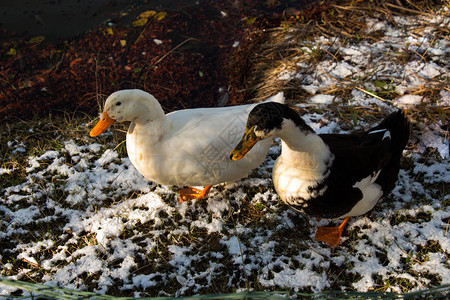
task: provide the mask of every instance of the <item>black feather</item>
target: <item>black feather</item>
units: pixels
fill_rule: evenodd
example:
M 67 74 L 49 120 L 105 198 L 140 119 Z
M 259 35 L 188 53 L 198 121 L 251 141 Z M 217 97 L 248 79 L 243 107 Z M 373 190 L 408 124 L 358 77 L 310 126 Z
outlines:
M 350 211 L 362 197 L 361 191 L 353 186 L 356 182 L 381 170 L 380 174 L 375 182 L 380 185 L 384 196 L 388 194 L 394 187 L 398 177 L 401 154 L 409 139 L 410 130 L 409 123 L 403 112 L 397 111 L 388 116 L 383 122 L 364 133 L 352 134 L 323 134 L 319 135 L 328 146 L 334 155 L 334 160 L 330 170 L 330 175 L 318 187 L 326 185 L 328 190 L 322 195 L 308 201 L 308 207 L 304 209 L 305 213 L 314 216 L 324 218 L 337 218 Z M 381 131 L 377 133 L 369 133 L 381 129 L 389 130 L 391 138 L 382 139 L 386 131 Z
M 276 129 L 281 129 L 283 120 L 288 119 L 292 120 L 296 125 L 304 131 L 309 132 L 313 132 L 312 128 L 308 126 L 304 120 L 293 110 L 286 105 L 275 102 L 266 102 L 268 103 L 263 103 L 254 107 L 250 113 L 248 119 L 247 124 L 247 128 L 252 128 L 250 127 L 256 126 L 258 130 L 266 132 L 266 133 Z
M 293 207 L 312 216 L 323 218 L 337 218 L 343 216 L 350 211 L 363 197 L 362 191 L 354 185 L 363 179 L 380 172 L 375 182 L 381 187 L 383 197 L 393 189 L 399 173 L 401 155 L 409 139 L 409 122 L 402 111 L 397 111 L 388 116 L 378 125 L 364 133 L 346 134 L 320 134 L 319 136 L 330 150 L 331 154 L 327 161 L 322 161 L 328 168 L 320 179 L 308 188 L 309 199 L 283 199 L 290 203 L 299 203 Z M 286 105 L 272 102 L 256 105 L 248 116 L 247 128 L 255 126 L 257 130 L 268 132 L 282 128 L 285 119 L 292 120 L 300 130 L 308 134 L 314 132 L 298 114 Z

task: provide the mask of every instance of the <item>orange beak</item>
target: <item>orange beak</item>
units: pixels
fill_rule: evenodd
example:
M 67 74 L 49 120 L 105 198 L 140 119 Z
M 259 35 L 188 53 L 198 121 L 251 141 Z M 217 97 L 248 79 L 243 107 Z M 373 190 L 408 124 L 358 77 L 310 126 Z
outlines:
M 242 159 L 255 145 L 260 139 L 255 135 L 254 130 L 254 125 L 253 127 L 249 129 L 245 128 L 245 131 L 243 136 L 241 140 L 235 148 L 231 151 L 230 155 L 230 159 L 234 161 Z
M 100 119 L 93 129 L 91 130 L 90 135 L 92 137 L 98 136 L 99 135 L 104 132 L 107 128 L 115 122 L 116 121 L 112 119 L 106 114 L 108 113 L 104 112 L 100 115 Z

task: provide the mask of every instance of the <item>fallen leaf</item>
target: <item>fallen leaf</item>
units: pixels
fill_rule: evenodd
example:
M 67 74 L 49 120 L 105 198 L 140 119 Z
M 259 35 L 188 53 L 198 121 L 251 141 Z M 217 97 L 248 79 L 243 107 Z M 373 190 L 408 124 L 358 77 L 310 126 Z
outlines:
M 126 45 L 126 40 L 120 40 L 120 43 L 122 47 L 125 47 Z
M 255 17 L 251 17 L 253 18 L 246 18 L 245 21 L 247 24 L 247 25 L 251 25 L 258 19 Z
M 148 19 L 146 18 L 143 18 L 133 21 L 132 25 L 135 27 L 139 27 L 143 26 L 147 23 Z
M 38 36 L 31 38 L 28 42 L 28 43 L 33 44 L 38 44 L 45 40 L 45 37 L 43 36 Z
M 13 48 L 10 48 L 8 52 L 7 51 L 7 55 L 15 56 L 17 54 L 17 50 Z
M 165 18 L 167 14 L 167 12 L 161 11 L 162 12 L 158 12 L 154 17 L 157 21 L 159 21 Z
M 149 11 L 142 12 L 139 16 L 138 18 L 148 18 L 155 15 L 156 13 L 157 12 L 153 10 L 149 10 Z
M 112 28 L 110 27 L 106 27 L 105 32 L 106 30 L 106 34 L 108 34 L 113 35 L 114 33 Z

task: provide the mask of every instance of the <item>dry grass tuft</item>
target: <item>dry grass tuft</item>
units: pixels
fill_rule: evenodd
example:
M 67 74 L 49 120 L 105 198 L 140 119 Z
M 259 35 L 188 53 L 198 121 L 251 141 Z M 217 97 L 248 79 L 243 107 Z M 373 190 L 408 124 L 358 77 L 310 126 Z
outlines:
M 384 33 L 371 27 L 374 23 L 387 21 L 388 26 L 410 33 L 414 38 L 430 40 L 432 45 L 437 39 L 449 40 L 449 31 L 450 8 L 448 2 L 427 0 L 415 1 L 390 0 L 384 1 L 380 0 L 368 1 L 348 0 L 329 3 L 314 7 L 297 16 L 292 16 L 283 20 L 272 20 L 273 28 L 266 28 L 267 21 L 248 33 L 241 46 L 234 54 L 229 67 L 234 103 L 242 103 L 250 101 L 258 102 L 283 90 L 288 102 L 297 103 L 302 102 L 311 97 L 311 93 L 301 87 L 309 76 L 315 77 L 320 71 L 320 63 L 326 60 L 337 63 L 344 61 L 342 48 L 363 43 L 375 43 L 383 37 Z M 388 103 L 403 94 L 395 90 L 400 78 L 382 77 L 377 74 L 377 64 L 367 66 L 364 77 L 334 78 L 336 83 L 317 93 L 334 95 L 342 100 L 339 106 L 330 107 L 336 112 L 349 119 L 357 112 L 365 117 L 380 111 L 378 107 L 363 108 L 350 105 L 352 101 L 351 91 L 356 89 Z M 449 127 L 449 107 L 440 106 L 439 93 L 443 90 L 448 91 L 449 75 L 427 80 L 426 85 L 414 87 L 408 90 L 408 94 L 426 96 L 427 101 L 411 110 L 411 114 L 422 119 L 429 119 L 429 123 L 435 122 L 445 129 Z M 379 57 L 373 57 L 375 61 L 385 60 L 401 66 L 415 60 L 426 63 L 431 62 L 429 49 L 420 45 L 414 48 L 407 45 L 402 49 L 393 49 Z M 282 73 L 296 75 L 287 80 L 279 80 Z M 429 21 L 436 15 L 441 16 L 438 23 Z M 448 59 L 437 63 L 441 65 L 448 65 Z

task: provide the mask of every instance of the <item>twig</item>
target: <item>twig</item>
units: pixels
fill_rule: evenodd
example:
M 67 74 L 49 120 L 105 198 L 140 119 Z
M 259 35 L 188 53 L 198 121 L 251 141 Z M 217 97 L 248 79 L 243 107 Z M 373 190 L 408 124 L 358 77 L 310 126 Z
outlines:
M 409 254 L 399 246 L 399 245 L 394 239 L 393 241 L 401 251 L 412 259 L 419 263 L 419 264 L 424 265 L 423 263 Z
M 383 101 L 384 102 L 386 102 L 386 100 L 374 94 L 373 93 L 359 87 L 357 87 L 355 88 L 363 92 L 376 98 Z
M 419 53 L 415 50 L 413 50 L 415 54 L 419 56 L 424 62 L 425 63 L 427 62 L 425 56 L 425 55 L 428 51 L 428 50 L 427 48 L 423 55 Z
M 36 263 L 32 262 L 31 261 L 24 258 L 22 258 L 22 261 L 36 268 L 37 268 L 40 266 Z
M 412 13 L 421 14 L 425 15 L 430 16 L 431 14 L 421 11 L 410 9 L 396 5 L 389 3 L 384 4 L 387 6 L 388 6 L 402 10 Z
M 154 63 L 155 65 L 159 63 L 161 61 L 167 56 L 178 48 L 182 46 L 184 44 L 192 40 L 199 40 L 195 38 L 189 38 L 187 39 L 179 44 L 179 45 L 176 46 L 165 54 L 159 59 Z
M 349 124 L 352 126 L 354 125 L 342 114 L 342 113 L 339 108 L 338 106 L 337 108 L 338 112 L 342 119 L 343 119 Z
M 113 150 L 116 151 L 116 149 L 118 149 L 122 144 L 126 142 L 126 140 L 124 140 L 118 144 Z
M 137 38 L 134 42 L 135 45 L 138 41 L 139 41 L 143 34 L 146 29 L 146 28 L 145 26 Z

